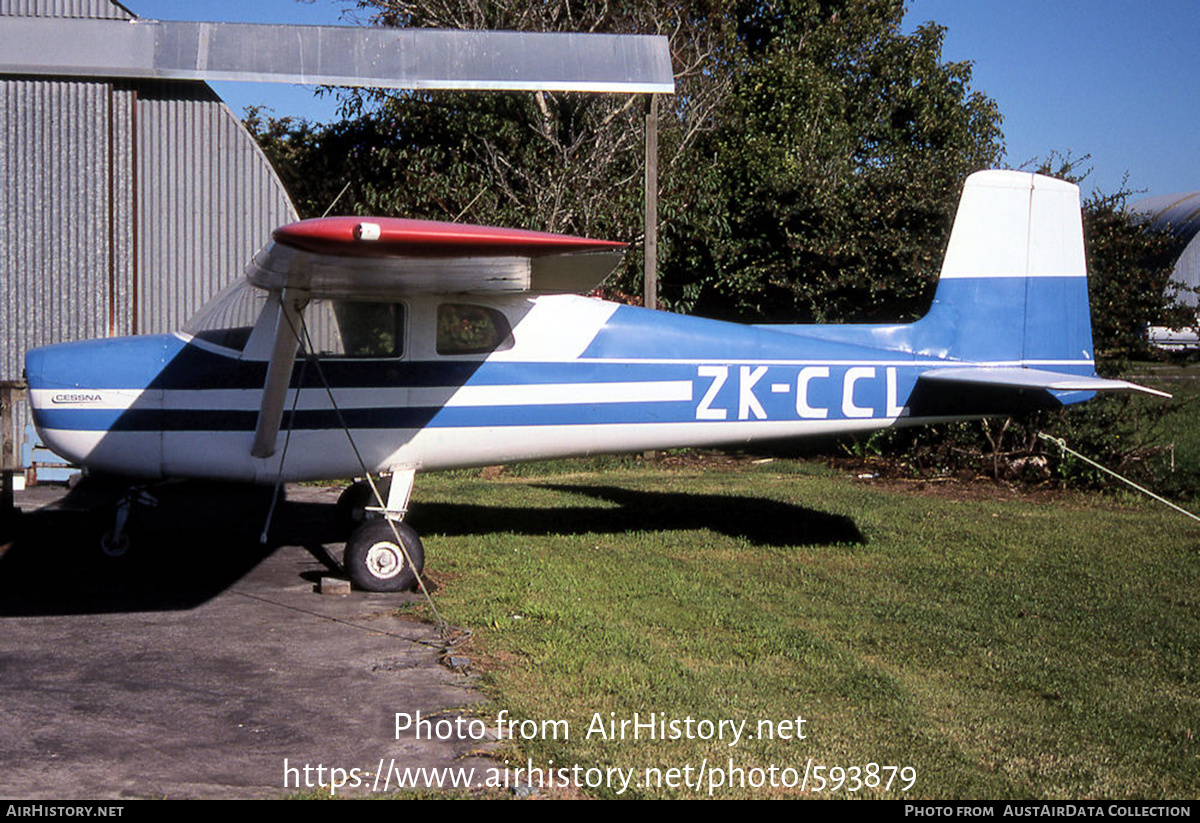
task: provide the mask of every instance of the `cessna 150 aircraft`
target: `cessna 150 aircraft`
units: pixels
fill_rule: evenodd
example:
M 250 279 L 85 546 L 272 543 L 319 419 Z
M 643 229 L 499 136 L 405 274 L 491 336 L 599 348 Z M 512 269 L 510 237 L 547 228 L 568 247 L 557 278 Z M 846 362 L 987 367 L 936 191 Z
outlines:
M 424 560 L 420 539 L 402 520 L 416 472 L 574 455 L 692 446 L 734 446 L 757 440 L 857 432 L 1050 407 L 1086 400 L 1099 390 L 1152 390 L 1095 376 L 1079 197 L 1075 185 L 1028 173 L 986 170 L 967 179 L 930 312 L 916 323 L 885 325 L 747 326 L 655 311 L 583 297 L 612 270 L 624 244 L 542 233 L 407 220 L 340 217 L 305 221 L 278 228 L 238 283 L 218 295 L 179 333 L 55 345 L 27 353 L 26 372 L 34 420 L 50 448 L 91 471 L 141 478 L 209 478 L 266 483 L 392 473 L 383 517 L 366 521 L 348 541 L 344 564 L 358 586 L 380 592 L 410 587 Z

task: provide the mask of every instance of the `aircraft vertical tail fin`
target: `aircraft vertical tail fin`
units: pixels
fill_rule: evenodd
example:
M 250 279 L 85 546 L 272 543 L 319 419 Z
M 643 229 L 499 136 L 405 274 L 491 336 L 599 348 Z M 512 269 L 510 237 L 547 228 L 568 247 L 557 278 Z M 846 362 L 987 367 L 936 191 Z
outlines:
M 1088 399 L 1097 391 L 1136 391 L 1164 397 L 1171 395 L 1124 381 L 1100 379 L 1095 373 L 1079 190 L 1075 185 L 1039 175 L 1012 171 L 982 171 L 966 181 L 931 311 L 913 326 L 917 349 L 950 360 L 973 361 L 976 365 L 932 369 L 921 374 L 908 406 L 921 414 L 979 414 L 1047 408 Z
M 931 311 L 920 323 L 924 348 L 937 348 L 942 356 L 1000 365 L 1035 367 L 1081 374 L 1094 374 L 1093 354 L 1079 190 L 1074 184 L 1031 173 L 994 170 L 974 173 L 965 184 Z

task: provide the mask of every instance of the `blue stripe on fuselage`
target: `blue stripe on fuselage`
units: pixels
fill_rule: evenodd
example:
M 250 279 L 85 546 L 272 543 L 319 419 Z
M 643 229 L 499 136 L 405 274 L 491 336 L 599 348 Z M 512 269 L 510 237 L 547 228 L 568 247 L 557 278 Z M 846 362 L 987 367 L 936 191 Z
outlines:
M 553 362 L 525 362 L 440 359 L 433 361 L 322 359 L 321 371 L 333 389 L 443 389 L 447 398 L 460 386 L 514 387 L 515 396 L 503 404 L 440 406 L 426 393 L 411 406 L 366 406 L 363 398 L 342 412 L 351 428 L 397 429 L 532 425 L 590 425 L 687 422 L 882 419 L 894 417 L 909 398 L 920 372 L 932 365 L 932 328 L 945 320 L 934 316 L 911 326 L 858 327 L 841 327 L 830 341 L 816 335 L 827 327 L 769 329 L 620 306 L 578 359 Z M 265 362 L 247 362 L 165 335 L 75 343 L 34 350 L 26 357 L 30 388 L 159 390 L 125 411 L 65 406 L 34 410 L 40 426 L 57 429 L 103 431 L 253 431 L 258 409 L 176 408 L 159 409 L 158 397 L 180 390 L 262 390 L 266 371 Z M 690 381 L 692 399 L 595 403 L 572 399 L 570 384 L 596 386 L 609 382 Z M 340 421 L 332 409 L 299 410 L 294 429 L 336 428 Z M 290 384 L 320 396 L 325 391 L 315 369 L 298 360 Z M 553 402 L 520 402 L 520 387 L 559 384 L 562 395 Z M 919 366 L 912 345 L 919 338 L 927 347 Z M 1090 365 L 1063 365 L 1055 370 L 1091 372 Z M 980 336 L 1009 333 L 1003 329 L 977 332 Z M 290 412 L 281 426 L 291 427 Z
M 502 404 L 470 405 L 425 405 L 362 407 L 342 407 L 342 415 L 350 428 L 396 429 L 534 425 L 588 425 L 730 421 L 878 418 L 893 416 L 911 391 L 920 367 L 785 364 L 671 363 L 622 364 L 578 362 L 574 364 L 514 363 L 481 365 L 465 386 L 512 386 L 510 397 Z M 157 399 L 134 403 L 128 410 L 56 407 L 38 409 L 38 424 L 51 429 L 106 431 L 253 431 L 258 409 L 159 408 Z M 592 397 L 608 381 L 626 384 L 647 383 L 650 397 L 663 382 L 691 383 L 690 399 L 647 400 L 624 399 L 619 402 L 593 402 L 571 398 L 572 383 Z M 338 428 L 338 414 L 329 408 L 297 411 L 294 429 Z M 557 385 L 555 401 L 520 403 L 521 387 Z M 324 388 L 310 385 L 304 393 L 323 402 Z M 291 411 L 285 411 L 282 428 L 291 428 Z M 503 377 L 521 375 L 521 383 L 505 383 Z M 447 399 L 460 387 L 442 386 Z M 419 372 L 423 364 L 414 363 L 411 367 Z M 427 364 L 436 373 L 440 364 Z M 560 380 L 568 372 L 574 380 Z

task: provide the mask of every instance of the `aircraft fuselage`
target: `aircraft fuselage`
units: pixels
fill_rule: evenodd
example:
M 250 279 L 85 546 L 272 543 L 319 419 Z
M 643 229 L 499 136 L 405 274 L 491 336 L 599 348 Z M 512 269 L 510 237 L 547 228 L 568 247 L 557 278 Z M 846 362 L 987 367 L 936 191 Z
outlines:
M 44 438 L 56 452 L 96 470 L 140 477 L 201 477 L 270 483 L 282 472 L 287 480 L 340 478 L 362 473 L 343 422 L 371 471 L 402 465 L 430 470 L 577 455 L 692 446 L 729 446 L 753 441 L 862 431 L 968 415 L 915 413 L 910 403 L 919 374 L 937 366 L 980 365 L 894 347 L 874 348 L 825 339 L 821 327 L 804 327 L 804 333 L 672 315 L 575 296 L 423 298 L 395 304 L 405 317 L 402 353 L 395 357 L 325 356 L 318 367 L 296 358 L 275 455 L 256 459 L 250 452 L 267 364 L 201 338 L 178 334 L 65 344 L 31 352 L 26 366 L 35 413 Z M 503 346 L 484 355 L 438 354 L 436 320 L 440 304 L 463 302 L 501 312 L 512 328 Z M 1083 355 L 1074 362 L 1056 361 L 1057 370 L 1089 373 L 1093 364 Z M 891 340 L 897 327 L 858 327 L 859 336 Z
M 247 268 L 241 287 L 228 289 L 181 334 L 64 344 L 28 352 L 26 369 L 35 421 L 50 448 L 90 469 L 144 477 L 199 477 L 262 482 L 346 477 L 381 469 L 429 470 L 586 454 L 691 446 L 730 446 L 758 440 L 868 431 L 887 427 L 1054 407 L 1087 399 L 1096 391 L 1145 389 L 1095 376 L 1078 187 L 1021 171 L 986 171 L 967 179 L 930 313 L 912 324 L 877 325 L 748 326 L 647 310 L 556 291 L 588 288 L 614 266 L 619 244 L 518 231 L 386 219 L 332 218 L 283 226 Z

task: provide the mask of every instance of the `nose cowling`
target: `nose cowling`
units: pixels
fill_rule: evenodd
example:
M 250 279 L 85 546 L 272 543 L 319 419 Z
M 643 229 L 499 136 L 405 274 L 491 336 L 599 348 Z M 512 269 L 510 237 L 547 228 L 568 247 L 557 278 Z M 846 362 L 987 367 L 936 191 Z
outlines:
M 25 371 L 33 420 L 43 442 L 63 459 L 94 471 L 152 478 L 160 476 L 162 462 L 161 427 L 158 423 L 163 394 L 158 382 L 165 366 L 182 342 L 170 336 L 146 336 L 61 344 L 31 350 L 26 354 Z

